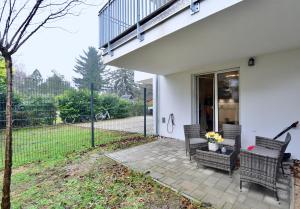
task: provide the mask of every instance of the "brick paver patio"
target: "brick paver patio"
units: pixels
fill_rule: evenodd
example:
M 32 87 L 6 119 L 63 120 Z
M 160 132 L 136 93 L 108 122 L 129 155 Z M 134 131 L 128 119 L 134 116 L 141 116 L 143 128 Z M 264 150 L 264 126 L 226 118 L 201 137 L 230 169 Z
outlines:
M 108 154 L 107 156 L 137 171 L 148 173 L 151 177 L 175 190 L 196 200 L 211 203 L 215 208 L 234 209 L 278 209 L 276 208 L 288 209 L 290 201 L 290 178 L 280 178 L 278 183 L 279 191 L 280 205 L 274 198 L 273 193 L 257 185 L 244 183 L 243 189 L 240 193 L 239 184 L 239 173 L 236 169 L 231 178 L 228 173 L 213 169 L 203 167 L 197 168 L 195 161 L 191 162 L 185 154 L 184 142 L 172 139 L 159 139 L 158 141 L 144 145 Z

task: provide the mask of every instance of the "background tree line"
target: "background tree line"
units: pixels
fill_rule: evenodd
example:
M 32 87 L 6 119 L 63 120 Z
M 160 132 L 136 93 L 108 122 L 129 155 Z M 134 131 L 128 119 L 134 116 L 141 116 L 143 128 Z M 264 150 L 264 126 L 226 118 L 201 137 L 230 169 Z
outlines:
M 95 93 L 95 114 L 100 113 L 105 111 L 109 112 L 112 118 L 122 118 L 132 116 L 143 115 L 143 94 L 142 87 L 134 82 L 134 72 L 130 70 L 120 69 L 110 69 L 103 64 L 101 57 L 96 48 L 91 47 L 75 60 L 77 61 L 74 70 L 79 76 L 73 78 L 74 85 L 65 79 L 64 76 L 53 70 L 51 75 L 45 79 L 37 68 L 29 76 L 20 69 L 13 69 L 13 81 L 14 85 L 13 104 L 13 126 L 16 127 L 45 125 L 52 125 L 61 120 L 64 122 L 83 122 L 90 114 L 90 89 L 91 83 L 94 83 Z M 4 65 L 4 61 L 0 56 L 0 128 L 5 128 L 6 94 L 6 73 Z M 147 97 L 151 98 L 152 90 L 152 86 L 147 89 L 149 89 Z

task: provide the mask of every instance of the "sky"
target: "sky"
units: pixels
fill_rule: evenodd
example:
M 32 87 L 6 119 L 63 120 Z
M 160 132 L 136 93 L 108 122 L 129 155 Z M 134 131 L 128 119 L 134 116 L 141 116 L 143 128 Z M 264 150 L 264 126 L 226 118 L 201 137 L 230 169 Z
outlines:
M 85 6 L 79 17 L 68 17 L 56 24 L 55 26 L 63 27 L 64 30 L 56 28 L 48 28 L 42 29 L 38 32 L 21 47 L 19 51 L 15 54 L 14 59 L 15 62 L 19 68 L 28 74 L 31 74 L 35 69 L 39 70 L 44 78 L 45 78 L 51 74 L 52 69 L 65 76 L 66 80 L 71 81 L 72 77 L 77 75 L 73 70 L 76 63 L 76 58 L 83 54 L 83 50 L 87 50 L 90 45 L 98 48 L 98 13 L 105 0 L 95 0 L 98 6 Z

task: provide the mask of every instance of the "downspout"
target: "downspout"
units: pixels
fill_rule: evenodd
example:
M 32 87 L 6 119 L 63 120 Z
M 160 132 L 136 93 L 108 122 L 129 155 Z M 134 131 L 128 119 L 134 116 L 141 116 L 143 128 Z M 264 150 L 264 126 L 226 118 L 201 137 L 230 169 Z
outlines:
M 155 85 L 154 83 L 155 87 L 155 111 L 156 109 L 155 114 L 155 133 L 158 137 L 159 135 L 159 120 L 160 122 L 159 117 L 159 75 L 155 75 Z

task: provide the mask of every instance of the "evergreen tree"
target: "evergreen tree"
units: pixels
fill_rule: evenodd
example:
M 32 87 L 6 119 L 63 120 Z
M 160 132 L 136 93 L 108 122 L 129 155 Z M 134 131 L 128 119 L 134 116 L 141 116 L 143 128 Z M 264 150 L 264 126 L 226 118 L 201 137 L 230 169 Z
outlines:
M 43 80 L 42 76 L 39 70 L 37 69 L 36 68 L 30 76 L 31 80 L 32 80 L 32 84 L 35 86 L 39 86 L 43 81 Z
M 81 89 L 88 88 L 90 88 L 91 83 L 94 83 L 94 89 L 97 91 L 101 91 L 104 84 L 105 83 L 103 78 L 102 75 L 104 71 L 105 67 L 101 59 L 101 57 L 98 53 L 96 48 L 92 47 L 89 47 L 87 53 L 85 50 L 84 52 L 84 56 L 80 56 L 76 61 L 76 65 L 74 69 L 75 72 L 81 75 L 81 77 L 79 78 L 73 78 L 73 80 L 76 86 L 77 87 Z
M 61 94 L 66 90 L 71 89 L 71 86 L 69 82 L 65 80 L 64 76 L 60 74 L 53 70 L 52 69 L 52 73 L 53 75 L 47 78 L 45 82 L 41 85 L 41 89 L 44 94 L 48 94 L 57 95 Z
M 119 96 L 128 95 L 132 95 L 130 96 L 135 97 L 137 94 L 137 85 L 134 81 L 134 71 L 122 69 L 120 69 L 111 71 L 110 72 L 108 76 L 109 84 L 111 91 Z

